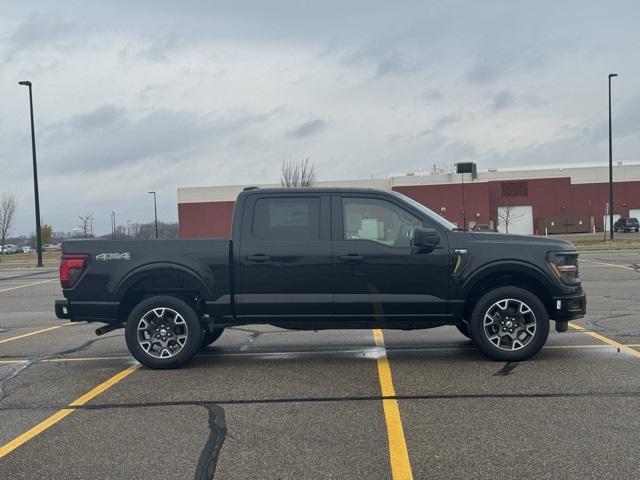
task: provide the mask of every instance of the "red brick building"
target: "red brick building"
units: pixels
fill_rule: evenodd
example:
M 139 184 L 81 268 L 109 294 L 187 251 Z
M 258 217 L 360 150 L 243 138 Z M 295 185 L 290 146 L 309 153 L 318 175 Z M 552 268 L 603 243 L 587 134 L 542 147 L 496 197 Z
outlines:
M 413 198 L 461 227 L 465 224 L 469 229 L 478 224 L 486 224 L 503 232 L 508 227 L 511 233 L 537 234 L 599 231 L 604 229 L 605 211 L 608 200 L 608 167 L 576 166 L 568 168 L 554 168 L 519 170 L 495 170 L 479 173 L 475 179 L 469 174 L 464 174 L 464 186 L 460 174 L 415 175 L 409 174 L 380 179 L 326 182 L 320 182 L 318 186 L 363 187 L 397 191 Z M 179 232 L 181 237 L 217 237 L 229 235 L 235 198 L 244 186 L 235 186 L 179 188 L 178 195 Z M 614 217 L 640 217 L 640 164 L 614 165 Z

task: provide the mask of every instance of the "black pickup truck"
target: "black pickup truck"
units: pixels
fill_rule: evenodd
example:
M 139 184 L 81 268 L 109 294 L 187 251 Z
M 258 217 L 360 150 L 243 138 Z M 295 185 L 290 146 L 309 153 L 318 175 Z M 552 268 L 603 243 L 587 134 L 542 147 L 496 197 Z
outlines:
M 422 329 L 453 324 L 489 358 L 505 361 L 520 361 L 535 355 L 546 342 L 551 318 L 557 331 L 567 331 L 568 320 L 584 316 L 587 302 L 578 277 L 578 256 L 572 243 L 544 238 L 462 231 L 426 207 L 399 193 L 366 189 L 247 189 L 236 198 L 231 239 L 123 240 L 72 240 L 63 242 L 60 275 L 64 298 L 54 303 L 58 318 L 108 324 L 95 330 L 99 334 L 124 326 L 127 345 L 136 360 L 152 368 L 173 368 L 190 360 L 200 348 L 213 343 L 227 326 L 263 323 L 290 329 L 305 330 L 361 328 Z

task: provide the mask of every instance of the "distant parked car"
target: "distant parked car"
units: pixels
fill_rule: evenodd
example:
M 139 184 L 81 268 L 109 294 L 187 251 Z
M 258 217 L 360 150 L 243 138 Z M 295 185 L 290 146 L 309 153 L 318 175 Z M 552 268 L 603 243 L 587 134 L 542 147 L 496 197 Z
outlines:
M 614 227 L 615 232 L 621 231 L 622 232 L 629 232 L 633 231 L 638 232 L 640 229 L 640 224 L 637 218 L 620 218 L 615 222 Z
M 30 246 L 23 246 L 22 248 L 22 252 L 25 253 L 29 253 L 33 251 L 32 247 Z
M 18 247 L 12 244 L 5 244 L 4 248 L 2 250 L 2 254 L 6 254 L 5 255 L 18 253 Z
M 43 250 L 44 252 L 48 252 L 61 251 L 61 245 L 59 244 L 47 244 L 43 246 Z
M 493 232 L 493 231 L 488 224 L 476 224 L 472 229 L 472 231 L 481 232 Z

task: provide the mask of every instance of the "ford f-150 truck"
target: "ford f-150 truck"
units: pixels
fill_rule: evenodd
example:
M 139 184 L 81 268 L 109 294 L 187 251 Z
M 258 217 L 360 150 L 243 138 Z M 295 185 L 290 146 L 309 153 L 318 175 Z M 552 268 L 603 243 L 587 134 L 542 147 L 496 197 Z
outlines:
M 463 231 L 419 203 L 399 193 L 366 189 L 247 189 L 239 194 L 234 208 L 231 239 L 126 240 L 72 240 L 63 242 L 59 275 L 65 299 L 54 302 L 58 318 L 107 324 L 95 330 L 99 334 L 124 326 L 127 346 L 137 360 L 150 368 L 173 368 L 190 360 L 199 349 L 214 342 L 228 326 L 264 323 L 288 329 L 307 330 L 360 328 L 421 329 L 453 324 L 489 358 L 504 361 L 521 361 L 536 354 L 546 341 L 552 319 L 558 332 L 567 331 L 568 321 L 585 315 L 586 301 L 578 275 L 578 255 L 572 243 L 546 238 Z

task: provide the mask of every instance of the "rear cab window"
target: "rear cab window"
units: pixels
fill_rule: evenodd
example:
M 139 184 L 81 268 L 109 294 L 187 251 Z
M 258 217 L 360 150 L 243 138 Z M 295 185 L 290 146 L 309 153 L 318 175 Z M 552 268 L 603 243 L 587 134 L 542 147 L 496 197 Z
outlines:
M 254 207 L 251 229 L 253 236 L 258 239 L 270 241 L 311 241 L 320 239 L 320 197 L 278 197 L 270 198 L 266 197 L 256 200 Z

